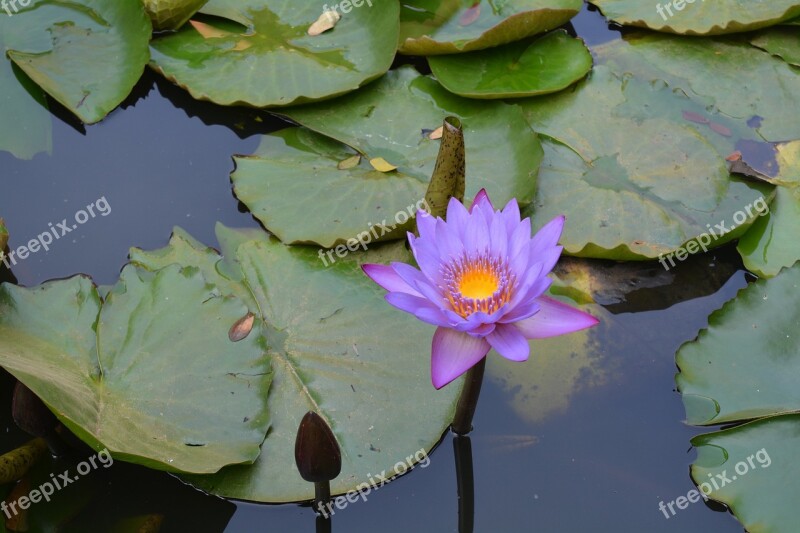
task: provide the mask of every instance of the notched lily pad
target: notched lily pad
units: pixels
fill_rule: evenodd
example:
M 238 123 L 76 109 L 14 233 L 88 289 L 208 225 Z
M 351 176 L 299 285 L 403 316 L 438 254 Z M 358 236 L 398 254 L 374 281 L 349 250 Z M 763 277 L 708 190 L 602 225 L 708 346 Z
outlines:
M 234 466 L 211 476 L 184 476 L 185 480 L 208 492 L 227 497 L 268 502 L 306 501 L 314 496 L 314 486 L 302 479 L 295 465 L 294 450 L 298 425 L 308 411 L 316 411 L 332 429 L 342 450 L 342 472 L 331 484 L 332 492 L 338 495 L 369 481 L 370 474 L 385 471 L 388 478 L 403 472 L 397 464 L 421 450 L 430 451 L 451 423 L 462 381 L 436 392 L 430 381 L 430 340 L 435 329 L 385 304 L 383 290 L 362 274 L 359 263 L 367 258 L 374 261 L 379 251 L 351 255 L 325 268 L 320 258 L 322 250 L 306 247 L 289 247 L 259 230 L 233 230 L 218 226 L 217 233 L 225 258 L 189 237 L 184 231 L 176 230 L 167 248 L 155 252 L 131 251 L 132 260 L 154 270 L 173 263 L 197 265 L 208 279 L 223 290 L 230 290 L 245 300 L 264 330 L 275 377 L 268 398 L 271 426 L 258 461 L 252 466 Z M 401 245 L 390 244 L 388 257 L 408 261 L 411 254 Z
M 96 449 L 108 448 L 114 457 L 159 469 L 210 474 L 229 464 L 250 463 L 256 459 L 269 424 L 266 401 L 272 375 L 259 329 L 242 342 L 234 343 L 227 338 L 230 325 L 248 311 L 238 298 L 223 295 L 194 267 L 168 266 L 153 273 L 128 265 L 123 271 L 119 282 L 102 302 L 90 279 L 80 276 L 27 289 L 5 284 L 0 289 L 0 364 L 42 399 L 68 428 Z M 185 442 L 204 442 L 203 447 L 186 447 Z
M 152 29 L 140 0 L 76 0 L 69 2 L 36 2 L 11 16 L 0 10 L 0 48 L 4 53 L 0 61 L 0 79 L 4 85 L 13 83 L 8 60 L 12 61 L 40 87 L 84 122 L 93 123 L 99 122 L 125 98 L 139 79 L 149 58 L 148 43 Z M 19 93 L 18 98 L 30 109 L 30 103 Z
M 758 215 L 751 207 L 757 202 L 767 202 L 771 197 L 771 186 L 730 177 L 724 157 L 681 118 L 654 116 L 645 120 L 629 116 L 625 104 L 637 94 L 650 95 L 648 86 L 615 76 L 606 66 L 597 66 L 586 81 L 579 83 L 575 90 L 519 101 L 532 125 L 544 138 L 545 157 L 540 173 L 537 200 L 525 213 L 533 215 L 534 225 L 541 225 L 555 216 L 565 213 L 569 220 L 561 241 L 568 253 L 579 256 L 626 260 L 653 258 L 670 253 L 706 234 L 705 247 L 718 246 L 742 234 Z M 707 233 L 720 222 L 725 227 L 712 237 Z
M 512 42 L 559 27 L 576 15 L 582 6 L 581 0 L 508 0 L 501 2 L 486 0 L 480 0 L 470 3 L 459 0 L 402 0 L 400 14 L 401 20 L 400 53 L 418 55 L 450 54 L 484 49 Z
M 194 17 L 209 28 L 205 35 L 189 25 L 176 33 L 157 38 L 152 43 L 152 67 L 169 79 L 188 90 L 193 97 L 225 105 L 244 104 L 257 107 L 283 106 L 328 98 L 352 91 L 385 73 L 390 66 L 395 55 L 398 31 L 398 2 L 391 0 L 372 0 L 372 6 L 365 4 L 348 12 L 332 29 L 318 35 L 308 35 L 308 29 L 319 19 L 322 6 L 315 2 L 287 2 L 283 0 L 211 0 L 200 12 L 208 17 Z
M 518 107 L 498 102 L 480 102 L 452 95 L 431 77 L 421 75 L 408 66 L 388 72 L 383 78 L 357 92 L 329 102 L 282 109 L 281 114 L 306 127 L 341 142 L 371 159 L 379 156 L 398 168 L 397 172 L 416 178 L 422 184 L 428 184 L 433 171 L 440 143 L 420 131 L 438 128 L 446 116 L 456 116 L 463 123 L 466 148 L 466 195 L 469 200 L 484 187 L 497 205 L 503 205 L 514 196 L 522 205 L 530 202 L 536 188 L 536 176 L 542 155 L 540 142 Z M 358 201 L 353 196 L 348 202 Z M 371 206 L 380 205 L 370 201 Z

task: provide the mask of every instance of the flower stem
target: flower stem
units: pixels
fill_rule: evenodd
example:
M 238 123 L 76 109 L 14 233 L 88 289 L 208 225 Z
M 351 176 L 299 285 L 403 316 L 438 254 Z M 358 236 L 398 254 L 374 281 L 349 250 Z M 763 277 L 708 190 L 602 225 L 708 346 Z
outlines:
M 326 505 L 330 502 L 331 498 L 330 484 L 328 481 L 314 482 L 315 490 L 314 510 L 320 515 L 326 516 L 325 509 Z
M 467 435 L 472 429 L 472 422 L 481 390 L 486 362 L 486 357 L 484 357 L 467 372 L 465 385 L 458 403 L 451 429 L 458 435 Z
M 473 465 L 471 441 L 470 437 L 464 436 L 456 436 L 453 440 L 457 481 L 458 501 L 458 529 L 459 533 L 472 533 L 474 528 L 474 488 Z

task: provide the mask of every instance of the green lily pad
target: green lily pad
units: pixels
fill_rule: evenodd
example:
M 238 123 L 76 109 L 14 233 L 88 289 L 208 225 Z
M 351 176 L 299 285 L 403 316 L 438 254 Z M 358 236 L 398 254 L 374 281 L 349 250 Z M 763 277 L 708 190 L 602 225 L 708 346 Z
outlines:
M 728 117 L 751 122 L 762 140 L 776 142 L 800 139 L 800 123 L 793 114 L 785 110 L 800 108 L 800 70 L 744 41 L 727 38 L 702 39 L 664 35 L 635 33 L 615 42 L 593 48 L 596 63 L 607 65 L 620 76 L 632 77 L 645 82 L 665 82 L 671 89 Z
M 752 533 L 794 531 L 800 519 L 800 512 L 796 504 L 796 495 L 800 487 L 796 481 L 800 473 L 797 465 L 796 452 L 799 442 L 800 414 L 787 414 L 762 419 L 735 428 L 694 437 L 691 442 L 698 449 L 698 456 L 691 468 L 691 477 L 704 493 L 708 492 L 708 498 L 724 503 L 741 522 L 747 531 Z
M 643 27 L 663 32 L 692 35 L 713 35 L 743 32 L 767 27 L 800 16 L 800 4 L 793 0 L 772 0 L 768 2 L 754 2 L 746 0 L 720 0 L 705 2 L 705 0 L 667 0 L 660 2 L 643 2 L 639 0 L 590 0 L 598 6 L 606 17 L 620 24 Z
M 700 332 L 697 339 L 683 345 L 675 357 L 680 370 L 675 379 L 686 409 L 688 423 L 699 425 L 709 425 L 756 420 L 733 428 L 696 437 L 691 441 L 698 449 L 698 456 L 692 468 L 692 476 L 697 484 L 719 481 L 718 485 L 699 485 L 713 499 L 726 503 L 749 531 L 793 531 L 800 515 L 791 500 L 800 488 L 795 453 L 800 424 L 796 377 L 800 371 L 800 349 L 797 340 L 800 309 L 796 296 L 800 287 L 800 263 L 767 280 L 760 280 L 750 285 L 710 316 L 708 328 Z
M 654 258 L 677 251 L 680 261 L 684 246 L 692 253 L 699 251 L 698 238 L 708 247 L 715 247 L 741 235 L 758 215 L 752 205 L 769 200 L 772 188 L 768 185 L 748 182 L 730 176 L 724 159 L 712 145 L 685 123 L 659 117 L 642 120 L 625 116 L 626 102 L 640 91 L 650 94 L 645 84 L 619 79 L 606 66 L 597 66 L 586 81 L 579 83 L 576 90 L 519 101 L 531 124 L 544 138 L 545 157 L 540 172 L 537 199 L 524 213 L 533 217 L 535 227 L 560 214 L 565 214 L 569 220 L 561 240 L 567 252 L 572 255 L 623 260 Z M 664 259 L 674 263 L 668 254 Z
M 796 28 L 782 28 L 773 28 L 754 37 L 750 41 L 751 44 L 772 54 L 781 58 L 788 63 L 795 66 L 800 66 L 800 35 Z
M 560 91 L 585 76 L 592 67 L 591 55 L 582 40 L 570 37 L 565 30 L 557 30 L 530 42 L 520 42 L 486 50 L 462 54 L 429 57 L 428 61 L 433 73 L 441 84 L 452 93 L 471 98 L 513 98 L 545 94 Z
M 52 122 L 48 110 L 45 92 L 9 61 L 0 57 L 0 124 L 13 124 L 19 127 L 0 127 L 0 150 L 7 151 L 16 157 L 22 159 L 31 159 L 37 154 L 43 152 L 50 154 L 52 150 Z M 0 32 L 0 51 L 4 50 L 4 36 Z M 0 11 L 0 22 L 4 16 Z
M 154 29 L 159 30 L 177 30 L 182 26 L 201 8 L 209 1 L 207 0 L 142 0 L 144 4 L 145 9 L 153 24 Z
M 800 242 L 797 237 L 800 233 L 800 188 L 789 189 L 782 187 L 778 187 L 776 197 L 771 206 L 770 212 L 763 218 L 757 221 L 739 241 L 737 248 L 743 259 L 745 267 L 762 277 L 772 277 L 778 274 L 782 268 L 790 266 L 800 259 Z
M 305 128 L 288 128 L 263 137 L 255 155 L 235 157 L 236 169 L 231 176 L 236 195 L 269 230 L 287 244 L 315 243 L 330 249 L 341 244 L 340 254 L 359 249 L 379 240 L 403 237 L 410 227 L 417 209 L 424 206 L 426 186 L 422 181 L 401 171 L 385 173 L 376 170 L 363 158 L 354 168 L 338 169 L 338 163 L 352 157 L 355 152 L 344 145 Z M 297 218 L 297 206 L 306 203 L 314 206 L 314 216 Z M 336 261 L 337 257 L 331 255 L 326 261 Z M 366 202 L 354 202 L 359 197 L 365 198 Z
M 152 67 L 190 92 L 194 98 L 226 105 L 244 104 L 258 107 L 281 106 L 323 99 L 350 92 L 385 73 L 392 63 L 397 46 L 399 6 L 397 2 L 389 0 L 372 0 L 374 6 L 363 4 L 345 13 L 342 8 L 341 18 L 333 29 L 316 36 L 308 35 L 307 30 L 322 14 L 322 4 L 317 2 L 291 3 L 284 0 L 211 0 L 200 12 L 217 18 L 199 21 L 201 25 L 187 26 L 176 33 L 155 39 L 152 44 Z
M 234 344 L 228 337 L 229 327 L 247 313 L 247 307 L 237 298 L 224 295 L 204 278 L 197 268 L 169 266 L 157 272 L 147 272 L 128 265 L 123 271 L 119 282 L 102 302 L 90 279 L 80 276 L 27 289 L 5 284 L 0 288 L 0 364 L 38 395 L 70 430 L 96 449 L 108 448 L 114 457 L 155 468 L 181 472 L 212 473 L 229 464 L 252 463 L 260 454 L 260 445 L 269 426 L 266 403 L 271 377 L 259 326 L 246 339 Z
M 800 371 L 800 352 L 797 340 L 800 309 L 796 296 L 800 282 L 800 265 L 796 265 L 767 280 L 759 280 L 741 291 L 736 297 L 710 316 L 708 328 L 700 332 L 696 340 L 683 345 L 675 356 L 681 372 L 675 377 L 686 408 L 688 422 L 697 425 L 707 425 L 741 421 L 798 410 L 800 405 L 796 392 L 796 377 Z
M 125 98 L 139 79 L 149 58 L 148 43 L 152 29 L 140 0 L 75 0 L 57 3 L 40 0 L 10 16 L 0 11 L 0 49 L 41 88 L 87 124 L 99 122 Z M 28 110 L 32 108 L 31 97 L 18 89 L 12 89 L 11 105 L 19 105 Z M 3 88 L 13 85 L 7 59 L 2 58 L 0 80 Z M 44 127 L 39 123 L 34 130 L 41 137 Z
M 281 110 L 281 114 L 306 127 L 348 145 L 369 159 L 381 157 L 398 168 L 398 172 L 405 176 L 412 176 L 425 185 L 431 180 L 440 142 L 429 138 L 429 132 L 441 126 L 444 118 L 453 115 L 463 123 L 466 152 L 466 196 L 469 201 L 480 189 L 485 188 L 496 205 L 501 206 L 514 197 L 522 204 L 530 203 L 536 189 L 536 177 L 542 154 L 540 142 L 518 107 L 498 102 L 481 102 L 456 96 L 448 92 L 432 78 L 420 75 L 409 66 L 388 72 L 381 80 L 357 92 L 329 102 L 300 106 Z M 348 202 L 370 213 L 380 204 L 363 194 L 359 197 L 348 198 Z M 338 199 L 322 211 L 342 210 Z
M 450 54 L 484 49 L 512 42 L 556 28 L 564 24 L 577 14 L 583 3 L 579 0 L 505 0 L 501 2 L 493 0 L 479 0 L 468 2 L 460 0 L 404 0 L 401 4 L 400 53 L 418 55 Z
M 224 258 L 177 229 L 167 248 L 154 252 L 132 250 L 131 259 L 152 269 L 173 263 L 195 265 L 224 292 L 229 289 L 246 301 L 252 312 L 261 319 L 273 366 L 274 377 L 268 400 L 271 423 L 259 460 L 252 466 L 234 466 L 211 476 L 183 476 L 188 481 L 205 491 L 226 497 L 267 502 L 306 501 L 314 496 L 314 486 L 302 480 L 294 465 L 294 444 L 299 422 L 308 410 L 314 410 L 329 423 L 342 449 L 342 473 L 330 483 L 333 494 L 345 493 L 380 473 L 388 478 L 402 473 L 408 466 L 424 459 L 450 425 L 463 379 L 437 392 L 430 383 L 430 351 L 433 328 L 385 304 L 382 290 L 364 275 L 353 256 L 326 267 L 321 262 L 322 249 L 286 246 L 259 230 L 233 230 L 218 226 L 217 232 Z M 399 248 L 390 244 L 391 256 L 397 256 Z M 403 251 L 408 262 L 411 253 Z

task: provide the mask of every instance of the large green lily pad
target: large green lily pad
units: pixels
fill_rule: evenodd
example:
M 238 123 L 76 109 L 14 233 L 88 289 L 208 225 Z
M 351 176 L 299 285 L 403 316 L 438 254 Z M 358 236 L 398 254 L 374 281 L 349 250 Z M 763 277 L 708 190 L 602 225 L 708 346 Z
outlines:
M 234 344 L 228 337 L 229 328 L 247 313 L 247 307 L 237 298 L 221 294 L 219 289 L 209 284 L 197 268 L 169 266 L 155 273 L 128 266 L 123 271 L 119 282 L 102 302 L 90 279 L 80 276 L 27 289 L 5 284 L 0 289 L 0 364 L 38 395 L 69 429 L 96 449 L 108 448 L 114 457 L 165 470 L 210 474 L 229 464 L 251 463 L 259 456 L 260 446 L 269 425 L 266 404 L 271 375 L 258 325 L 247 339 Z
M 0 92 L 13 94 L 7 103 L 12 106 L 19 105 L 25 111 L 35 108 L 29 95 L 15 87 L 8 60 L 12 61 L 46 92 L 86 123 L 95 123 L 101 120 L 125 98 L 139 79 L 149 58 L 148 43 L 152 29 L 140 0 L 72 0 L 64 2 L 53 2 L 46 0 L 34 0 L 29 6 L 10 16 L 0 10 L 0 48 L 4 57 L 0 59 Z M 42 121 L 41 112 L 31 114 L 36 121 Z M 44 127 L 38 124 L 34 130 L 42 134 Z
M 398 170 L 386 173 L 377 171 L 363 157 L 354 168 L 339 169 L 339 163 L 357 155 L 355 151 L 338 142 L 304 128 L 288 128 L 274 134 L 264 136 L 255 155 L 235 157 L 236 169 L 232 176 L 235 194 L 266 227 L 286 244 L 315 243 L 328 248 L 341 244 L 355 250 L 381 240 L 404 236 L 419 206 L 424 208 L 425 183 Z M 313 216 L 297 217 L 297 206 L 306 203 L 314 206 Z M 363 198 L 364 202 L 355 202 L 355 198 Z M 338 260 L 337 255 L 325 260 Z
M 780 59 L 741 40 L 726 38 L 701 39 L 666 35 L 634 33 L 623 39 L 593 48 L 596 62 L 608 65 L 615 73 L 648 82 L 665 82 L 671 89 L 728 117 L 751 122 L 763 141 L 777 142 L 800 139 L 800 123 L 793 114 L 785 110 L 800 108 L 800 71 Z M 742 72 L 748 73 L 745 82 Z
M 485 188 L 496 205 L 501 206 L 514 197 L 522 204 L 530 203 L 536 189 L 536 177 L 542 154 L 540 142 L 518 107 L 498 102 L 481 102 L 452 95 L 430 77 L 421 75 L 408 66 L 390 72 L 379 81 L 357 92 L 330 102 L 295 107 L 281 110 L 281 114 L 300 124 L 352 147 L 368 159 L 379 157 L 398 167 L 399 172 L 427 184 L 432 176 L 440 141 L 430 140 L 429 132 L 440 127 L 444 118 L 452 115 L 461 120 L 464 130 L 466 153 L 466 198 L 471 199 L 480 189 Z M 367 211 L 375 209 L 378 203 L 366 196 L 348 198 L 348 204 L 361 205 Z M 330 210 L 341 210 L 338 199 Z
M 146 10 L 156 30 L 177 30 L 191 18 L 191 16 L 206 4 L 208 0 L 142 0 Z
M 797 338 L 800 324 L 800 308 L 797 297 L 800 286 L 800 263 L 771 279 L 757 281 L 741 291 L 736 297 L 710 316 L 708 328 L 700 332 L 697 339 L 683 345 L 677 353 L 676 360 L 680 370 L 675 379 L 686 409 L 688 422 L 698 426 L 756 420 L 727 430 L 694 437 L 692 442 L 698 449 L 698 456 L 692 468 L 692 478 L 699 484 L 715 480 L 720 486 L 700 486 L 712 498 L 727 504 L 749 531 L 792 531 L 800 516 L 795 505 L 790 504 L 800 488 L 797 481 L 800 477 L 795 454 L 800 426 L 800 420 L 796 381 L 800 371 L 800 345 Z
M 758 420 L 735 428 L 694 437 L 691 442 L 698 449 L 698 456 L 691 468 L 691 476 L 701 490 L 708 493 L 709 498 L 726 504 L 749 533 L 794 532 L 800 519 L 800 511 L 796 503 L 796 496 L 800 486 L 797 481 L 800 475 L 796 455 L 800 440 L 800 414 L 786 414 Z
M 683 345 L 677 353 L 677 362 L 681 372 L 675 377 L 687 411 L 688 423 L 706 425 L 741 421 L 800 409 L 800 401 L 796 393 L 796 379 L 800 372 L 800 346 L 798 342 L 800 313 L 797 296 L 800 285 L 800 264 L 785 270 L 771 280 L 759 280 L 741 291 L 736 297 L 710 316 L 708 328 L 700 332 L 696 340 Z
M 716 149 L 685 122 L 655 116 L 645 121 L 626 116 L 626 101 L 650 94 L 648 84 L 618 78 L 606 66 L 599 66 L 575 90 L 519 101 L 531 124 L 544 138 L 545 158 L 541 168 L 536 202 L 526 210 L 537 226 L 560 214 L 566 214 L 568 221 L 561 242 L 568 253 L 579 256 L 618 259 L 647 259 L 675 252 L 684 245 L 693 252 L 701 250 L 695 240 L 702 239 L 706 247 L 715 247 L 741 235 L 758 215 L 753 204 L 768 201 L 772 188 L 765 184 L 750 183 L 730 176 L 724 159 Z
M 322 249 L 286 246 L 259 230 L 232 230 L 219 226 L 217 231 L 224 258 L 177 229 L 167 248 L 154 252 L 132 251 L 132 260 L 153 269 L 172 263 L 195 265 L 224 292 L 229 290 L 244 299 L 263 324 L 275 376 L 268 398 L 271 427 L 256 465 L 226 468 L 216 475 L 183 477 L 201 489 L 226 497 L 267 502 L 303 501 L 314 497 L 314 485 L 303 481 L 295 467 L 294 444 L 298 426 L 305 412 L 313 409 L 329 423 L 342 449 L 342 472 L 331 484 L 332 493 L 344 493 L 383 471 L 386 478 L 402 473 L 407 466 L 425 458 L 419 451 L 429 452 L 450 425 L 462 380 L 437 392 L 430 382 L 430 353 L 433 328 L 385 304 L 382 290 L 365 276 L 352 257 L 324 268 L 321 258 Z M 400 249 L 389 244 L 394 258 Z M 411 254 L 403 250 L 407 262 Z
M 585 76 L 592 67 L 591 55 L 582 40 L 570 37 L 563 29 L 549 33 L 531 42 L 524 41 L 503 46 L 469 53 L 430 57 L 428 61 L 433 73 L 441 84 L 452 93 L 471 98 L 510 98 L 540 95 L 560 91 Z
M 755 2 L 747 0 L 681 0 L 657 2 L 644 2 L 640 0 L 591 0 L 593 4 L 597 5 L 605 16 L 620 24 L 644 27 L 663 32 L 692 35 L 713 35 L 742 32 L 763 28 L 800 16 L 800 3 L 794 0 L 771 0 L 767 2 Z
M 405 54 L 418 55 L 449 54 L 483 49 L 512 42 L 556 28 L 564 24 L 577 14 L 583 3 L 579 0 L 506 0 L 501 2 L 493 0 L 479 0 L 467 2 L 462 0 L 404 0 L 401 5 L 400 51 Z
M 264 0 L 211 0 L 200 12 L 217 18 L 197 20 L 201 25 L 186 26 L 176 33 L 155 39 L 152 44 L 152 66 L 166 77 L 189 91 L 193 97 L 225 105 L 244 104 L 258 107 L 281 106 L 323 99 L 349 92 L 385 73 L 391 65 L 396 50 L 399 27 L 398 2 L 391 0 L 372 0 L 372 6 L 365 4 L 342 15 L 334 28 L 320 35 L 310 36 L 306 31 L 322 14 L 322 4 L 314 1 Z

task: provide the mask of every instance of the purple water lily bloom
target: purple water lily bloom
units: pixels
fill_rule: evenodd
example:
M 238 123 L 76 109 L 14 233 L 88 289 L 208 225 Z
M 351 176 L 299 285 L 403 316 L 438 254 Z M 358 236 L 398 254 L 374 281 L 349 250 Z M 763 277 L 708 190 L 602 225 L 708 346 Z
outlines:
M 513 361 L 525 361 L 529 355 L 529 339 L 545 338 L 573 332 L 596 325 L 598 321 L 590 315 L 543 295 L 552 282 L 547 276 L 559 259 L 562 249 L 558 244 L 565 220 L 561 215 L 548 223 L 531 238 L 530 218 L 521 219 L 517 202 L 513 198 L 502 211 L 495 211 L 486 193 L 482 190 L 476 197 L 469 211 L 453 197 L 448 204 L 446 221 L 420 210 L 417 214 L 419 237 L 409 234 L 410 245 L 420 270 L 403 263 L 362 265 L 366 274 L 387 291 L 386 300 L 395 307 L 413 314 L 422 321 L 438 326 L 432 340 L 432 383 L 439 390 L 478 363 L 492 347 L 501 355 Z

